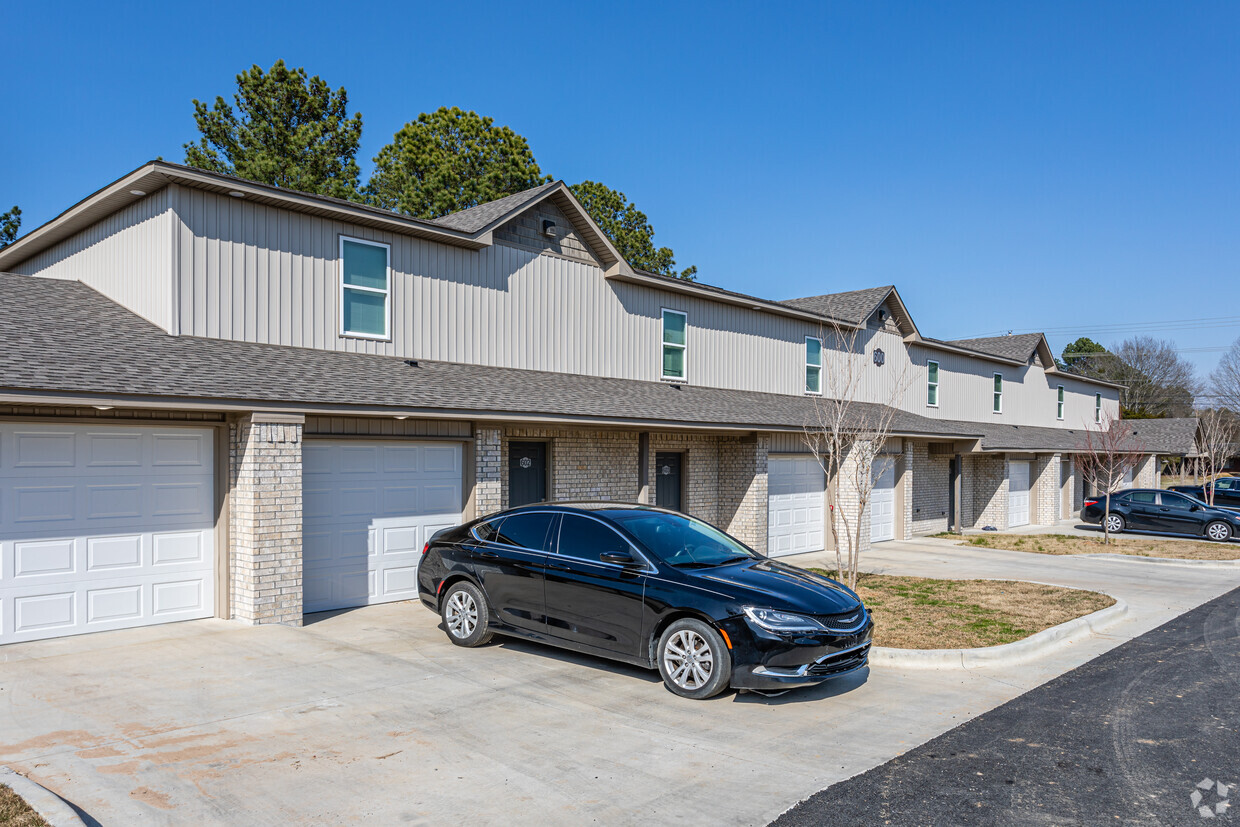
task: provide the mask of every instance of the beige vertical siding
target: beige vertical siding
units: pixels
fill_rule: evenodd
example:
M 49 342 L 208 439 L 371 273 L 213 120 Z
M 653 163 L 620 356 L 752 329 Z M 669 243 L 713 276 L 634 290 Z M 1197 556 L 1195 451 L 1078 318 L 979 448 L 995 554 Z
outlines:
M 154 193 L 27 260 L 16 268 L 17 273 L 80 281 L 167 331 L 172 331 L 172 216 L 169 207 L 169 187 Z

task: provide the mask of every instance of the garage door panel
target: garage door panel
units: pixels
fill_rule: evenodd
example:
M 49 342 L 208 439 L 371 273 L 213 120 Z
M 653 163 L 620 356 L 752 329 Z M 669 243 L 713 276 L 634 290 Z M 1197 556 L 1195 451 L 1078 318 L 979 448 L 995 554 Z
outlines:
M 773 556 L 823 550 L 825 546 L 824 502 L 826 486 L 824 472 L 813 458 L 791 458 L 779 457 L 768 460 L 768 553 Z
M 315 440 L 315 450 L 305 455 L 305 478 L 315 486 L 315 495 L 305 497 L 303 519 L 306 547 L 304 608 L 312 612 L 416 597 L 416 571 L 425 539 L 436 530 L 458 524 L 461 519 L 462 488 L 460 444 L 335 441 Z
M 0 644 L 212 615 L 214 595 L 214 473 L 211 428 L 0 425 Z
M 883 542 L 895 539 L 895 476 L 894 461 L 877 457 L 874 469 L 874 480 L 870 498 L 871 542 Z
M 1029 525 L 1030 485 L 1030 461 L 1010 461 L 1009 466 L 1009 503 L 1008 528 Z

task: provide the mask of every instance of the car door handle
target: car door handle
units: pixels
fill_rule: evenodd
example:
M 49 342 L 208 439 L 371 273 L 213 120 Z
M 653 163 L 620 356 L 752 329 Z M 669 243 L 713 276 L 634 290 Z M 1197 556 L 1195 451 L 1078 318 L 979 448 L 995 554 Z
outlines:
M 1169 512 L 1171 509 L 1167 507 L 1163 507 L 1159 509 L 1162 512 Z
M 478 556 L 482 558 L 491 560 L 498 559 L 500 555 L 494 552 L 488 551 L 479 551 Z
M 572 569 L 568 566 L 557 564 L 549 563 L 549 562 L 545 564 L 546 568 L 557 571 L 571 571 Z

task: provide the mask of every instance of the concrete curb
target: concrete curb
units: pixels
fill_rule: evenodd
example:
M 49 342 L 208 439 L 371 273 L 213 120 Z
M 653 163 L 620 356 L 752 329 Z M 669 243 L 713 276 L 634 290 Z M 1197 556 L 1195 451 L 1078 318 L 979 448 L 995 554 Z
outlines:
M 7 767 L 0 766 L 0 783 L 10 788 L 16 793 L 52 827 L 85 827 L 84 823 L 74 810 L 60 797 L 25 776 L 19 774 Z
M 1230 560 L 1205 560 L 1195 559 L 1150 557 L 1110 553 L 1091 553 L 1071 556 L 1095 559 L 1130 561 L 1151 564 L 1201 566 L 1221 568 L 1229 568 L 1240 567 L 1240 559 Z
M 998 646 L 964 649 L 919 650 L 873 647 L 869 659 L 871 665 L 918 669 L 967 668 L 987 666 L 1006 666 L 1029 661 L 1072 642 L 1072 639 L 1097 633 L 1128 615 L 1128 604 L 1122 598 L 1113 598 L 1117 601 L 1111 606 L 1041 631 L 1025 639 Z

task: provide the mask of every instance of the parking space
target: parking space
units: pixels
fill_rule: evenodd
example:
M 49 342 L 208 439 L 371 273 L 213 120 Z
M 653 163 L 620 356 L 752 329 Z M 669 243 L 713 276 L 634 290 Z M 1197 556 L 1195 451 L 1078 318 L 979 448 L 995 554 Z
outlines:
M 8 646 L 0 651 L 0 763 L 13 766 L 66 797 L 102 824 L 133 823 L 442 822 L 468 814 L 479 823 L 538 821 L 551 824 L 650 821 L 731 824 L 763 823 L 814 791 L 871 768 L 1109 649 L 1127 637 L 1226 590 L 1240 574 L 1172 573 L 1154 590 L 1145 571 L 1111 576 L 1099 562 L 1071 561 L 1073 584 L 1113 579 L 1140 619 L 1107 638 L 1087 638 L 1043 661 L 1007 670 L 866 670 L 822 687 L 772 698 L 729 692 L 709 702 L 684 701 L 666 691 L 654 673 L 521 642 L 501 642 L 473 651 L 450 646 L 433 615 L 415 603 L 400 602 L 311 617 L 303 629 L 205 620 Z M 986 567 L 977 551 L 897 542 L 870 556 L 886 569 L 932 572 L 959 565 L 982 567 L 988 577 L 1030 556 L 993 551 Z

